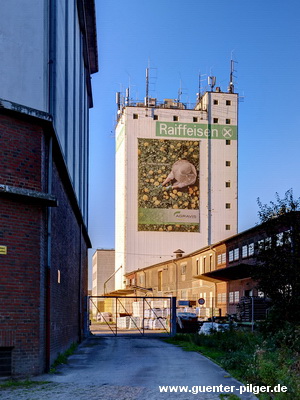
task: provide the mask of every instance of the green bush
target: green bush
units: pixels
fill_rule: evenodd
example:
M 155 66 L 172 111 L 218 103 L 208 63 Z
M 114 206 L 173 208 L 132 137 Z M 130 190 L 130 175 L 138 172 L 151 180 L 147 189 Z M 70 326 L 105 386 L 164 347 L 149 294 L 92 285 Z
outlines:
M 260 330 L 254 333 L 247 331 L 231 330 L 223 332 L 215 332 L 209 335 L 197 334 L 178 334 L 170 342 L 181 345 L 188 350 L 198 351 L 211 358 L 237 378 L 247 383 L 264 386 L 274 386 L 279 384 L 288 388 L 288 392 L 272 394 L 272 399 L 268 394 L 263 394 L 259 396 L 261 400 L 294 400 L 300 398 L 300 360 L 299 356 L 300 342 L 300 329 L 299 325 L 287 323 L 280 329 L 270 329 L 268 321 L 260 326 Z

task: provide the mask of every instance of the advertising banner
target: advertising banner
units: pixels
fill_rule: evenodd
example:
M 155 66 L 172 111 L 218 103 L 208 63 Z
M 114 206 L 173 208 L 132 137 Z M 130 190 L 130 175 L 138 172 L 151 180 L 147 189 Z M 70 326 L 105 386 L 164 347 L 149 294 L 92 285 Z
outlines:
M 223 125 L 215 124 L 207 125 L 209 124 L 191 123 L 169 122 L 156 122 L 156 137 L 175 137 L 193 139 L 206 139 L 211 138 L 209 139 L 237 140 L 237 126 L 233 125 Z
M 144 139 L 139 138 L 138 141 L 138 231 L 145 231 L 193 232 L 199 232 L 200 227 L 199 196 L 199 141 L 192 140 Z

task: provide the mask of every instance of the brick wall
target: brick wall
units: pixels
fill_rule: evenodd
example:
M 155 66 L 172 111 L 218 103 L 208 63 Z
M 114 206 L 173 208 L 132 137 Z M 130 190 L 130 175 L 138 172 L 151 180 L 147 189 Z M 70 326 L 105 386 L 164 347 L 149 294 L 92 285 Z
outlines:
M 46 368 L 47 343 L 46 336 L 47 303 L 46 298 L 47 248 L 47 207 L 19 198 L 5 197 L 0 197 L 0 245 L 7 245 L 7 255 L 0 255 L 0 351 L 12 346 L 12 374 L 25 376 L 43 373 Z M 54 361 L 58 354 L 80 339 L 83 327 L 83 297 L 87 292 L 87 245 L 81 232 L 81 222 L 74 208 L 74 195 L 66 181 L 66 173 L 62 174 L 63 164 L 56 162 L 61 156 L 57 145 L 54 154 L 52 191 L 59 201 L 59 206 L 52 208 L 52 235 L 51 248 L 52 262 L 50 274 L 50 362 Z M 46 133 L 39 121 L 25 117 L 0 114 L 0 184 L 38 191 L 45 192 L 47 187 L 47 146 Z M 58 270 L 60 270 L 60 283 L 58 283 Z
M 40 287 L 42 283 L 41 278 L 41 270 L 44 266 L 43 243 L 43 237 L 42 232 L 45 228 L 45 214 L 43 208 L 29 203 L 24 203 L 6 198 L 0 198 L 0 244 L 7 246 L 7 255 L 0 255 L 0 347 L 13 347 L 12 358 L 12 374 L 35 374 L 41 371 L 40 348 L 40 341 L 43 329 L 41 323 L 39 311 L 42 303 Z M 7 116 L 1 115 L 0 120 L 0 138 L 1 142 L 0 151 L 0 183 L 35 190 L 42 190 L 42 170 L 40 166 L 43 162 L 43 133 L 41 127 L 31 123 Z
M 81 233 L 80 226 L 76 218 L 65 188 L 60 178 L 56 164 L 54 162 L 53 169 L 53 193 L 57 198 L 60 206 L 52 210 L 52 257 L 51 280 L 51 362 L 53 362 L 59 352 L 66 350 L 72 343 L 78 341 L 82 333 L 82 316 L 83 310 L 81 302 L 84 294 L 87 295 L 87 266 L 86 262 L 87 252 L 87 246 Z M 57 281 L 60 273 L 60 283 Z

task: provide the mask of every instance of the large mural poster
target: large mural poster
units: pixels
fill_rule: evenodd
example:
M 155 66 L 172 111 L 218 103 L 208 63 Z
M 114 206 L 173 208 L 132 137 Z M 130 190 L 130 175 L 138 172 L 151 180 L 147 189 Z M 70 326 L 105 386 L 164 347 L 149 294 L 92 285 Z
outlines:
M 199 141 L 191 140 L 147 139 L 138 139 L 138 231 L 145 231 L 193 232 L 199 232 L 200 227 L 199 222 L 200 218 L 199 207 Z

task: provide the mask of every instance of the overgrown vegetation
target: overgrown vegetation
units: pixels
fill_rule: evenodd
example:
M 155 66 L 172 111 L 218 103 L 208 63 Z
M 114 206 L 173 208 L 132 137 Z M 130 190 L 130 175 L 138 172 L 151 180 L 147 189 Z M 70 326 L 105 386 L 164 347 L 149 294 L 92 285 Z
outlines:
M 36 386 L 42 386 L 48 384 L 52 382 L 44 381 L 33 381 L 28 379 L 24 380 L 11 380 L 11 379 L 1 383 L 0 384 L 0 389 L 17 388 L 28 388 Z
M 173 338 L 166 341 L 179 345 L 188 351 L 197 351 L 212 359 L 236 378 L 245 383 L 249 383 L 260 386 L 274 386 L 279 384 L 288 388 L 288 393 L 273 393 L 273 397 L 267 394 L 260 394 L 259 398 L 263 400 L 292 400 L 300 398 L 300 327 L 287 322 L 283 328 L 277 330 L 276 334 L 268 332 L 268 322 L 261 326 L 259 332 L 254 332 L 231 330 L 224 332 L 216 332 L 210 335 L 186 334 L 178 334 Z
M 294 198 L 292 189 L 289 189 L 282 200 L 276 192 L 276 201 L 271 201 L 270 204 L 264 204 L 258 199 L 260 221 L 264 224 L 264 229 L 267 235 L 265 239 L 260 241 L 260 245 L 257 251 L 256 264 L 251 271 L 251 276 L 257 283 L 257 288 L 265 294 L 265 296 L 271 298 L 273 305 L 273 315 L 276 319 L 293 322 L 300 321 L 300 273 L 299 269 L 300 261 L 300 198 Z
M 50 373 L 52 373 L 56 372 L 56 368 L 60 365 L 65 364 L 67 364 L 68 360 L 68 357 L 75 353 L 76 348 L 77 350 L 78 345 L 77 343 L 73 343 L 70 347 L 71 348 L 67 349 L 64 353 L 59 353 L 58 356 L 52 365 L 50 369 Z

